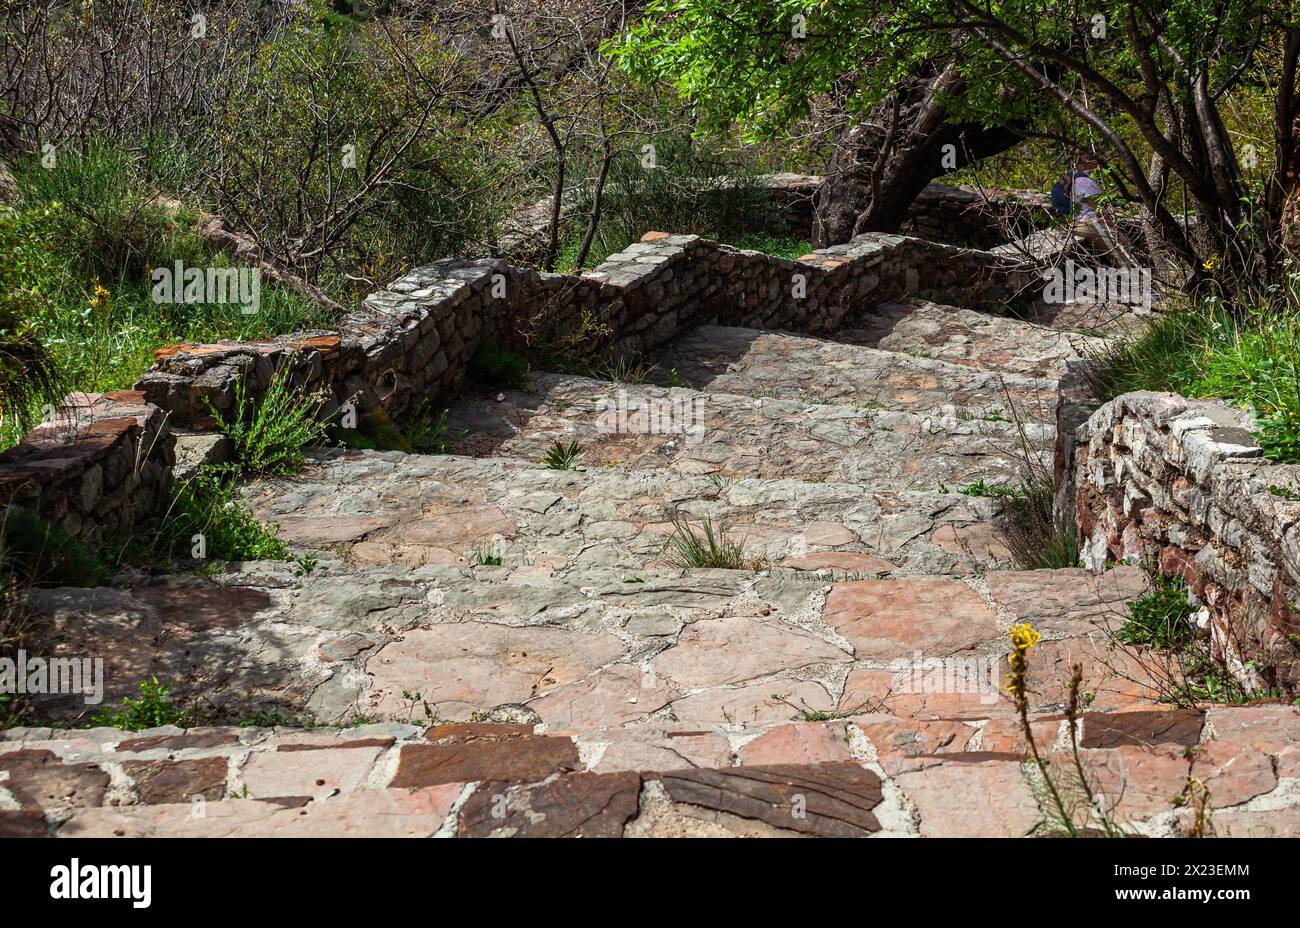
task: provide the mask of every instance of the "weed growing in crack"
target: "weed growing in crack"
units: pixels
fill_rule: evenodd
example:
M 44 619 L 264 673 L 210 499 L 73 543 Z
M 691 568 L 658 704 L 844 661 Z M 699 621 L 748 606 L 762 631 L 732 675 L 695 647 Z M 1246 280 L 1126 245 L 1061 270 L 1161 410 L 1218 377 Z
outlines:
M 1007 692 L 1015 706 L 1031 763 L 1026 779 L 1038 805 L 1042 817 L 1027 834 L 1062 837 L 1126 837 L 1137 833 L 1117 819 L 1114 806 L 1094 785 L 1094 779 L 1080 752 L 1079 736 L 1084 705 L 1082 664 L 1073 665 L 1067 689 L 1066 713 L 1069 743 L 1066 759 L 1045 757 L 1036 741 L 1029 715 L 1029 652 L 1041 638 L 1039 632 L 1026 622 L 1008 629 L 1011 646 L 1008 662 Z M 1209 812 L 1212 808 L 1208 787 L 1188 771 L 1182 792 L 1171 801 L 1174 808 L 1186 806 L 1192 810 L 1192 820 L 1185 833 L 1190 837 L 1201 837 L 1214 834 Z
M 550 447 L 543 459 L 544 467 L 555 470 L 575 470 L 577 461 L 584 452 L 582 445 L 575 440 L 566 444 L 557 440 Z
M 1134 682 L 1155 689 L 1160 699 L 1180 707 L 1193 708 L 1205 703 L 1241 704 L 1262 696 L 1272 695 L 1271 691 L 1252 693 L 1212 655 L 1209 641 L 1194 624 L 1195 606 L 1191 603 L 1186 585 L 1181 578 L 1168 579 L 1152 573 L 1150 592 L 1126 604 L 1127 617 L 1117 629 L 1105 631 L 1113 647 L 1120 649 L 1145 679 Z M 1121 676 L 1134 680 L 1133 673 L 1116 670 Z
M 421 400 L 414 409 L 407 424 L 402 429 L 403 437 L 412 450 L 421 453 L 442 455 L 451 453 L 456 440 L 463 436 L 465 431 L 453 435 L 448 425 L 449 410 L 445 408 L 435 416 L 428 400 Z
M 681 514 L 673 514 L 671 520 L 675 531 L 664 546 L 663 557 L 675 566 L 686 568 L 761 569 L 763 558 L 747 554 L 744 540 L 735 541 L 728 539 L 721 527 L 716 530 L 711 519 L 702 519 L 700 535 Z
M 169 725 L 186 726 L 189 721 L 189 714 L 179 709 L 170 699 L 170 688 L 159 681 L 156 676 L 151 676 L 139 684 L 140 694 L 138 698 L 125 697 L 120 707 L 114 711 L 104 708 L 92 716 L 87 727 L 110 727 L 124 730 L 137 731 Z
M 1042 461 L 1029 442 L 1025 428 L 1008 393 L 1008 408 L 1012 409 L 1018 438 L 1022 479 L 1019 486 L 998 493 L 984 483 L 985 495 L 996 496 L 1003 500 L 1002 510 L 995 523 L 997 533 L 1020 568 L 1025 570 L 1073 568 L 1079 565 L 1080 559 L 1076 526 L 1073 516 L 1057 512 L 1055 505 L 1055 482 L 1051 467 Z
M 973 483 L 958 489 L 958 493 L 972 497 L 985 498 L 1022 497 L 1026 494 L 1022 488 L 988 483 L 982 478 Z
M 208 403 L 219 430 L 229 438 L 234 448 L 234 467 L 243 475 L 282 475 L 290 472 L 302 463 L 304 446 L 322 443 L 329 425 L 318 417 L 326 399 L 323 394 L 309 394 L 290 385 L 288 365 L 282 365 L 274 374 L 263 396 L 255 404 L 247 394 L 247 378 L 240 378 L 236 386 L 232 413 L 229 417 Z

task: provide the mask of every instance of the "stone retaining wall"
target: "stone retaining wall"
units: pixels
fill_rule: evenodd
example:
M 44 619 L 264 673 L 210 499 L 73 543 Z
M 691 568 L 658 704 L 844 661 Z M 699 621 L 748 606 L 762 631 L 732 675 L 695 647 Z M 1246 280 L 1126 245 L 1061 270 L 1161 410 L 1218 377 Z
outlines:
M 610 360 L 637 356 L 665 345 L 683 331 L 701 324 L 744 325 L 818 334 L 856 323 L 880 304 L 914 291 L 967 306 L 1037 292 L 1041 280 L 1033 268 L 1008 257 L 900 236 L 871 235 L 791 261 L 736 249 L 692 236 L 652 233 L 595 269 L 578 276 L 548 274 L 509 265 L 498 259 L 439 261 L 416 270 L 365 299 L 360 309 L 341 316 L 338 332 L 305 332 L 265 341 L 173 346 L 159 351 L 155 365 L 136 384 L 137 393 L 81 397 L 72 413 L 81 430 L 68 442 L 66 423 L 38 430 L 0 458 L 0 504 L 31 505 L 75 534 L 91 539 L 114 534 L 155 505 L 174 459 L 169 428 L 210 428 L 211 410 L 230 411 L 242 380 L 248 398 L 260 398 L 276 370 L 287 365 L 294 385 L 326 397 L 325 415 L 334 415 L 341 404 L 354 403 L 359 411 L 399 416 L 421 401 L 435 401 L 458 389 L 477 350 L 487 340 L 544 354 L 575 354 Z
M 1183 578 L 1202 607 L 1196 621 L 1211 637 L 1214 653 L 1246 686 L 1298 690 L 1300 681 L 1300 502 L 1287 496 L 1300 497 L 1300 466 L 1268 462 L 1252 437 L 1252 416 L 1215 402 L 1186 399 L 1174 394 L 1134 392 L 1097 407 L 1078 367 L 1062 383 L 1056 463 L 1059 513 L 1075 518 L 1084 562 L 1092 570 L 1120 560 L 1149 564 L 1166 576 Z
M 29 433 L 21 443 L 0 455 L 0 523 L 6 506 L 16 505 L 38 512 L 42 517 L 91 543 L 125 536 L 138 519 L 153 511 L 162 498 L 174 459 L 172 435 L 163 410 L 146 402 L 142 392 L 123 391 L 99 395 L 73 394 L 65 399 L 65 407 L 54 419 Z
M 879 304 L 922 289 L 965 305 L 1036 291 L 1041 280 L 1032 268 L 999 256 L 900 236 L 870 235 L 793 261 L 741 250 L 691 236 L 652 233 L 595 269 L 578 276 L 547 274 L 511 266 L 499 260 L 445 260 L 426 265 L 365 299 L 362 309 L 342 318 L 339 333 L 290 336 L 263 343 L 227 343 L 169 348 L 137 384 L 149 401 L 168 411 L 174 423 L 191 423 L 207 416 L 207 403 L 222 411 L 231 406 L 238 378 L 248 377 L 251 396 L 261 394 L 278 364 L 289 363 L 299 385 L 329 393 L 334 403 L 354 402 L 363 410 L 382 406 L 389 414 L 400 414 L 420 398 L 439 398 L 457 389 L 477 348 L 487 340 L 542 352 L 583 353 L 602 358 L 635 357 L 665 345 L 686 329 L 703 324 L 728 324 L 822 333 L 853 323 Z

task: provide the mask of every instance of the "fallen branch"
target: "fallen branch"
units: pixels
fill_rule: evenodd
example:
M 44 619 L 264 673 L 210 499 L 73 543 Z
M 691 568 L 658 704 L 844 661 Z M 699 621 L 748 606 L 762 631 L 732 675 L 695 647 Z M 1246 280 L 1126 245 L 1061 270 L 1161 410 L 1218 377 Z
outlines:
M 250 236 L 232 230 L 222 217 L 199 210 L 197 222 L 192 230 L 205 244 L 226 252 L 234 257 L 257 267 L 264 279 L 286 286 L 307 297 L 332 314 L 341 315 L 346 311 L 344 307 L 332 299 L 321 289 L 287 268 Z M 155 202 L 174 216 L 186 208 L 180 201 L 159 195 Z

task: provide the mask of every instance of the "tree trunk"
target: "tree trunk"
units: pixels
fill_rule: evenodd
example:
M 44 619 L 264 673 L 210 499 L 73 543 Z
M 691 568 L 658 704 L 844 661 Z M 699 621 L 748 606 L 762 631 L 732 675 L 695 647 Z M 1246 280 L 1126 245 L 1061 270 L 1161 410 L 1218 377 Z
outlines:
M 850 125 L 835 142 L 826 182 L 819 189 L 815 203 L 813 246 L 819 248 L 846 242 L 855 235 L 870 231 L 897 232 L 914 200 L 929 183 L 956 167 L 961 167 L 1013 147 L 1022 137 L 1011 128 L 948 123 L 933 97 L 946 75 L 902 84 L 893 99 L 878 105 L 867 120 Z M 955 160 L 945 161 L 945 147 L 952 144 Z
M 1280 223 L 1283 247 L 1300 254 L 1300 116 L 1296 119 L 1290 141 L 1291 152 L 1287 171 L 1281 178 L 1282 192 Z

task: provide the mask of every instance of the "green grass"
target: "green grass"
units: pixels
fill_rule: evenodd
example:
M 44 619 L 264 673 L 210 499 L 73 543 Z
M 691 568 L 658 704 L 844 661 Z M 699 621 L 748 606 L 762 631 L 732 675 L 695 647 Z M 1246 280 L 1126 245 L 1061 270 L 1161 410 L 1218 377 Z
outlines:
M 0 210 L 0 259 L 11 261 L 39 252 L 40 259 L 23 263 L 24 335 L 42 345 L 58 378 L 58 391 L 35 391 L 20 400 L 20 407 L 7 409 L 0 425 L 0 449 L 14 445 L 41 415 L 49 392 L 102 392 L 129 388 L 153 363 L 156 349 L 179 342 L 206 343 L 224 339 L 254 340 L 297 331 L 334 327 L 331 318 L 310 300 L 282 286 L 263 281 L 258 312 L 244 314 L 237 303 L 155 303 L 150 269 L 182 260 L 187 267 L 233 267 L 229 257 L 206 248 L 188 229 L 189 214 L 173 216 L 155 207 L 144 157 L 124 149 L 93 143 L 85 153 L 60 151 L 56 168 L 45 170 L 34 157 L 13 164 L 19 191 L 13 210 Z M 9 359 L 0 358 L 0 369 L 12 370 Z M 0 312 L 0 330 L 7 328 Z
M 811 243 L 796 236 L 762 232 L 744 234 L 731 243 L 735 248 L 758 251 L 770 256 L 794 260 L 813 252 Z
M 712 519 L 704 518 L 699 534 L 681 514 L 674 514 L 671 520 L 675 531 L 667 541 L 663 553 L 664 558 L 677 567 L 692 568 L 758 569 L 761 559 L 747 554 L 743 538 L 739 541 L 728 539 L 720 526 L 716 531 Z
M 1103 401 L 1133 390 L 1176 392 L 1189 397 L 1224 400 L 1254 413 L 1258 426 L 1256 438 L 1268 459 L 1284 462 L 1300 462 L 1300 295 L 1291 294 L 1286 305 L 1257 311 L 1241 322 L 1215 306 L 1185 306 L 1158 318 L 1149 327 L 1096 358 L 1089 376 L 1094 388 Z
M 476 549 L 472 558 L 475 565 L 482 566 L 502 566 L 503 560 L 503 556 L 500 551 L 490 546 Z

